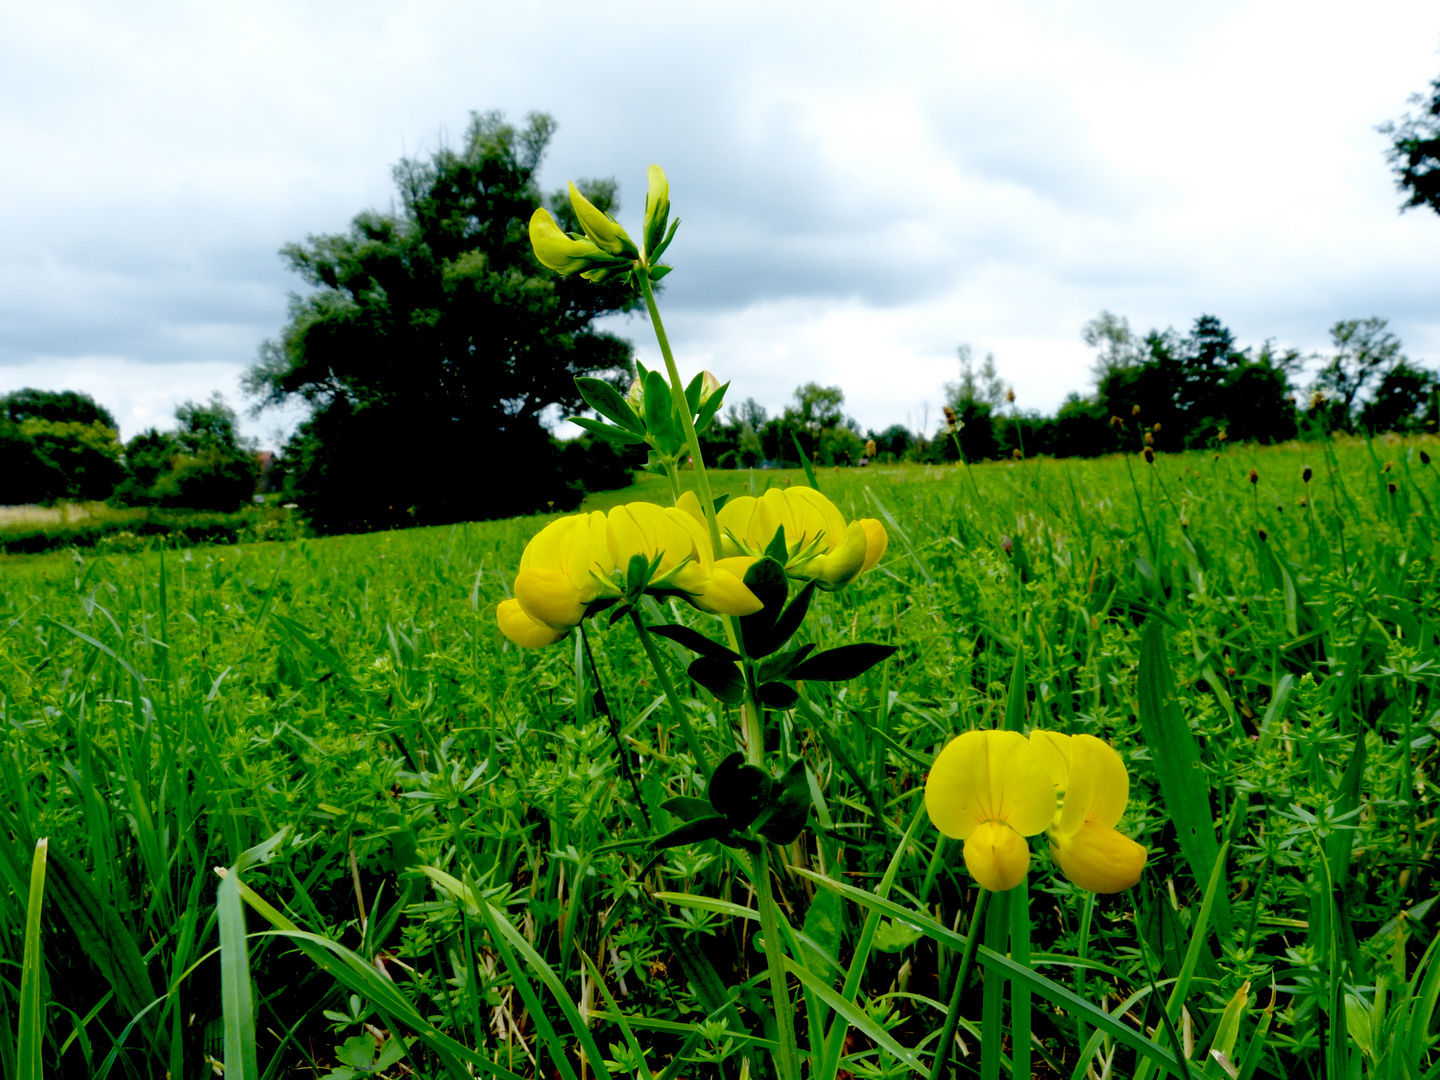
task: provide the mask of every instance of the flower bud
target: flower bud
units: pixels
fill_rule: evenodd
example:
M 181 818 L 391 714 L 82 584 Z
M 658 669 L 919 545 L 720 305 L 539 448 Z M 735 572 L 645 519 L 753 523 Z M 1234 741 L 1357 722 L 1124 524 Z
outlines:
M 717 377 L 707 369 L 702 372 L 702 376 L 699 401 L 702 406 L 720 389 L 721 385 Z
M 626 232 L 615 220 L 595 207 L 578 189 L 572 180 L 569 184 L 569 198 L 577 218 L 587 238 L 602 250 L 611 255 L 629 259 L 638 257 L 638 251 Z
M 529 237 L 537 259 L 543 265 L 550 269 L 566 275 L 583 270 L 592 265 L 592 258 L 604 255 L 591 240 L 572 238 L 561 229 L 547 210 L 538 207 L 529 221 Z
M 647 258 L 652 259 L 658 257 L 664 238 L 670 207 L 668 180 L 663 170 L 657 165 L 652 164 L 647 171 L 648 186 L 644 220 L 644 244 Z
M 632 382 L 626 394 L 626 400 L 637 416 L 644 417 L 644 402 L 645 398 L 643 380 L 636 377 Z

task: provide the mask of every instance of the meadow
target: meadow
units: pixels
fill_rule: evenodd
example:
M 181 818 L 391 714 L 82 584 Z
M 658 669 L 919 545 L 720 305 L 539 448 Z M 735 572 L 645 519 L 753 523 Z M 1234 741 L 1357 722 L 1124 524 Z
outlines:
M 773 738 L 803 766 L 813 805 L 805 832 L 773 853 L 783 941 L 764 942 L 740 852 L 713 840 L 651 853 L 644 842 L 677 823 L 661 804 L 704 793 L 703 777 L 634 634 L 601 618 L 552 647 L 524 651 L 500 637 L 494 614 L 542 517 L 368 535 L 141 553 L 79 551 L 0 562 L 0 1074 L 199 1078 L 227 1058 L 250 1076 L 724 1077 L 770 1076 L 778 1037 L 766 957 L 783 950 L 808 1077 L 892 1077 L 929 1072 L 954 984 L 962 978 L 951 1070 L 985 1076 L 1440 1076 L 1436 939 L 1440 610 L 1436 543 L 1440 440 L 1304 442 L 1144 457 L 826 470 L 815 479 L 848 518 L 881 518 L 891 539 L 882 563 L 844 591 L 816 595 L 801 635 L 824 648 L 861 640 L 899 645 L 893 657 L 847 684 L 801 681 L 796 703 L 773 714 Z M 923 782 L 934 756 L 958 732 L 1004 726 L 1096 734 L 1117 748 L 1131 777 L 1124 831 L 1150 851 L 1139 885 L 1111 896 L 1084 892 L 1050 869 L 1041 843 L 1026 882 L 1003 894 L 1009 939 L 970 934 L 976 891 L 954 842 L 937 834 L 922 809 Z M 690 652 L 661 640 L 687 718 L 712 762 L 735 748 L 737 711 L 683 676 Z M 718 492 L 808 483 L 803 472 L 710 473 Z M 716 618 L 646 598 L 646 622 L 683 622 L 718 640 Z M 669 499 L 664 479 L 650 476 L 593 504 Z

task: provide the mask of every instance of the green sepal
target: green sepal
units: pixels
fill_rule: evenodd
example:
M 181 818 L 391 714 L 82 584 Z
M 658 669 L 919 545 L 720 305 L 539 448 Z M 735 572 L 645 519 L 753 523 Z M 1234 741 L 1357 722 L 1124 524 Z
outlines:
M 680 624 L 664 624 L 650 627 L 650 632 L 674 641 L 698 655 L 726 661 L 739 662 L 743 657 L 727 647 L 708 638 L 691 628 Z
M 724 395 L 731 383 L 727 382 L 719 387 L 699 408 L 695 418 L 694 423 L 697 435 L 707 430 L 723 404 Z
M 815 644 L 805 644 L 794 649 L 768 657 L 759 666 L 756 677 L 762 682 L 788 678 L 793 668 L 815 649 Z
M 644 590 L 650 579 L 651 575 L 652 560 L 641 553 L 636 553 L 631 556 L 626 569 L 626 586 L 627 596 L 635 597 Z
M 657 282 L 667 275 L 672 271 L 673 267 L 666 265 L 658 265 L 650 267 L 649 276 L 652 283 Z
M 709 784 L 707 794 L 711 804 L 717 812 L 723 815 L 733 828 L 742 829 L 754 821 L 769 801 L 774 781 L 761 767 L 744 763 L 744 755 L 736 750 L 716 767 Z
M 731 825 L 725 817 L 717 815 L 711 815 L 686 822 L 650 841 L 649 846 L 652 852 L 720 838 L 731 832 Z
M 664 273 L 668 273 L 671 267 L 656 265 L 658 260 L 671 243 L 680 223 L 680 219 L 676 218 L 671 221 L 663 240 L 653 250 L 647 252 L 647 260 L 650 264 L 650 275 L 652 280 L 658 280 Z
M 743 702 L 746 692 L 744 678 L 736 663 L 729 660 L 702 656 L 688 665 L 687 674 L 692 680 L 704 687 L 719 700 L 726 704 L 735 705 Z
M 837 682 L 853 679 L 898 651 L 898 646 L 872 643 L 858 643 L 839 647 L 818 653 L 806 659 L 792 670 L 789 677 L 798 680 Z
M 662 452 L 669 453 L 673 448 L 671 444 L 675 441 L 673 406 L 671 391 L 664 377 L 657 371 L 649 371 L 644 378 L 645 428 Z
M 574 424 L 595 435 L 611 442 L 623 445 L 642 445 L 646 442 L 644 437 L 627 430 L 585 417 L 567 417 L 567 422 Z
M 788 549 L 786 541 L 784 525 L 780 524 L 765 551 L 765 556 L 778 562 L 782 567 L 788 559 Z
M 762 705 L 768 708 L 781 711 L 792 708 L 798 700 L 798 692 L 793 685 L 778 681 L 773 681 L 759 685 L 757 695 Z
M 701 798 L 689 796 L 679 796 L 666 800 L 661 804 L 663 809 L 684 822 L 692 822 L 714 814 L 713 808 L 708 800 Z
M 576 377 L 574 381 L 577 390 L 585 401 L 600 414 L 626 430 L 644 436 L 644 425 L 629 404 L 616 388 L 606 381 L 590 377 Z
M 692 417 L 697 412 L 700 406 L 700 394 L 703 388 L 704 371 L 694 376 L 685 389 L 685 396 Z
M 771 842 L 782 845 L 794 842 L 805 827 L 811 804 L 811 793 L 804 760 L 796 760 L 774 786 L 771 805 L 756 830 Z
M 611 615 L 607 625 L 612 626 L 621 619 L 631 614 L 635 606 L 631 603 L 624 603 Z
M 738 618 L 737 622 L 742 652 L 751 659 L 760 659 L 775 651 L 784 642 L 774 642 L 772 638 L 777 615 L 783 609 L 788 592 L 788 582 L 781 564 L 770 558 L 761 558 L 755 562 L 745 574 L 744 583 L 764 606 L 760 611 Z

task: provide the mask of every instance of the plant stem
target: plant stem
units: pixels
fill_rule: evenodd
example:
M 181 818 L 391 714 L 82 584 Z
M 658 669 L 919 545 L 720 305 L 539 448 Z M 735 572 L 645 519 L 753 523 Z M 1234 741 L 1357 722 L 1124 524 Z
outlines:
M 685 395 L 685 388 L 680 378 L 655 300 L 647 268 L 637 267 L 635 275 L 639 282 L 652 323 L 667 369 L 672 395 L 690 450 L 696 477 L 699 500 L 707 522 L 714 551 L 718 557 L 721 551 L 721 536 L 699 443 Z
M 959 1002 L 979 941 L 980 931 L 991 891 L 981 888 L 978 893 L 959 969 L 956 975 L 940 1039 L 932 1063 L 929 1080 L 939 1080 L 943 1076 L 958 1025 L 959 1013 Z
M 697 767 L 708 784 L 712 771 L 697 734 L 692 726 L 651 636 L 637 612 L 631 609 L 630 616 L 647 656 L 660 682 L 674 717 L 680 727 L 688 748 L 695 759 Z
M 783 940 L 779 926 L 779 916 L 770 881 L 769 844 L 762 839 L 752 859 L 751 880 L 756 891 L 779 1044 L 776 1064 L 779 1080 L 800 1080 L 799 1058 L 795 1032 L 794 1009 L 789 997 L 787 977 L 783 963 Z

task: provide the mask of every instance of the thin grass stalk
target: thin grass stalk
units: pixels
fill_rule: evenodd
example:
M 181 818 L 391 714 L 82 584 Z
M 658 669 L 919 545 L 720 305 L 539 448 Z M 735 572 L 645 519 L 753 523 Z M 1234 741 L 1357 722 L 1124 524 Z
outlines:
M 25 941 L 22 965 L 16 1056 L 17 1080 L 39 1080 L 43 1077 L 42 1050 L 45 1033 L 42 988 L 45 958 L 41 947 L 41 923 L 48 855 L 48 837 L 36 841 L 32 864 L 26 918 Z
M 990 896 L 990 891 L 979 887 L 959 967 L 956 972 L 941 1034 L 935 1052 L 928 1080 L 939 1080 L 943 1077 L 958 1026 L 960 1001 L 968 974 L 974 960 L 982 926 L 986 920 L 986 912 Z
M 695 759 L 697 768 L 708 783 L 712 770 L 697 733 L 690 721 L 651 635 L 636 611 L 631 609 L 630 616 L 647 657 L 660 682 L 664 694 L 688 748 Z

